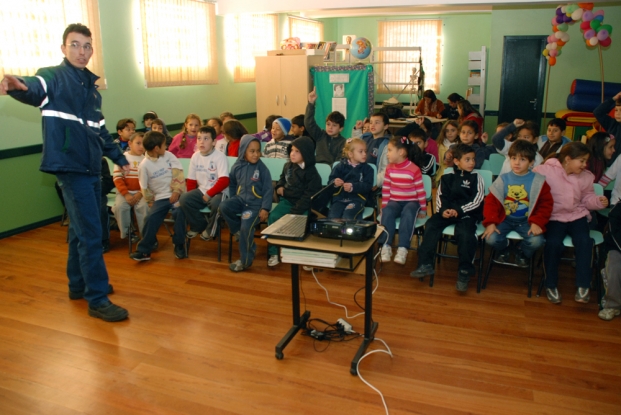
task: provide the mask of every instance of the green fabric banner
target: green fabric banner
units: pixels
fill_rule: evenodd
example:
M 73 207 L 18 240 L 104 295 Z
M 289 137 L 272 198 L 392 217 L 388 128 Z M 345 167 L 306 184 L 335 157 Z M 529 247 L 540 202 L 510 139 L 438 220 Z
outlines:
M 373 69 L 371 65 L 355 65 L 353 66 L 318 66 L 311 68 L 313 79 L 317 94 L 315 119 L 320 128 L 325 129 L 326 118 L 331 111 L 339 110 L 339 107 L 345 108 L 345 125 L 341 134 L 346 138 L 350 138 L 354 126 L 357 120 L 361 120 L 373 113 L 374 101 L 374 90 Z

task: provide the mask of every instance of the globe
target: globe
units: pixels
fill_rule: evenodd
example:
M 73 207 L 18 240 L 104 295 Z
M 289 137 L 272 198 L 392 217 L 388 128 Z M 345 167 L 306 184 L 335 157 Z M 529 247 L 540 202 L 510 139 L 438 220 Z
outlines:
M 363 59 L 367 58 L 370 54 L 372 49 L 372 45 L 370 41 L 363 37 L 357 37 L 352 41 L 351 48 L 350 52 L 352 56 L 358 59 Z

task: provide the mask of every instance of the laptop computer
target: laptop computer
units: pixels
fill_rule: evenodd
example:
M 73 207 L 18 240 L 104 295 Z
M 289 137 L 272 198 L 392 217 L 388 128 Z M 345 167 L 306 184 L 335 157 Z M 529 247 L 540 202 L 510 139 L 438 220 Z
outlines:
M 327 206 L 335 189 L 331 181 L 330 183 L 312 196 L 311 195 L 310 207 L 307 215 L 293 214 L 287 214 L 271 225 L 261 231 L 262 235 L 272 238 L 302 241 L 310 234 L 310 229 L 311 223 L 324 214 L 324 210 Z

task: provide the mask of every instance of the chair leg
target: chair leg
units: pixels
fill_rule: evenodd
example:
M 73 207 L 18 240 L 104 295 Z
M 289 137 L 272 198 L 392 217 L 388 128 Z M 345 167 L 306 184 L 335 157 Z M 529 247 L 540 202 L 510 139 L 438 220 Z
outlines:
M 494 248 L 491 249 L 490 257 L 485 275 L 482 285 L 482 289 L 486 289 L 486 287 L 491 270 L 493 265 L 494 259 L 496 252 Z
M 221 225 L 218 220 L 217 225 L 218 226 L 217 233 L 218 244 L 217 251 L 217 256 L 218 262 L 221 262 L 221 253 L 222 249 L 221 242 L 221 235 L 222 237 L 221 230 Z
M 537 292 L 536 296 L 539 298 L 543 289 L 546 277 L 545 265 L 544 267 L 543 265 L 543 272 Z M 543 262 L 543 255 L 546 255 L 542 253 L 541 262 Z
M 231 263 L 232 263 L 232 246 L 233 234 L 229 231 L 230 234 L 229 239 L 228 257 L 228 262 Z
M 479 259 L 479 263 L 477 281 L 477 293 L 480 293 L 481 289 L 482 272 L 485 249 L 485 243 L 482 238 L 479 241 L 479 252 L 480 254 Z
M 535 259 L 534 261 L 535 254 L 534 252 L 530 259 L 529 264 L 528 285 L 528 290 L 527 297 L 531 299 L 532 289 L 532 285 L 534 274 L 534 267 Z

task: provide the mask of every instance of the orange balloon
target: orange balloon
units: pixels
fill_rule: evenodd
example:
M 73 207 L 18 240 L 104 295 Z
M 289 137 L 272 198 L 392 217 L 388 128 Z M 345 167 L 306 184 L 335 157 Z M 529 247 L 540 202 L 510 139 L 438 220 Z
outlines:
M 594 4 L 592 3 L 578 3 L 578 6 L 583 9 L 588 10 L 592 10 L 594 8 Z
M 557 32 L 559 30 L 557 26 L 552 26 L 552 28 L 553 32 Z
M 548 60 L 550 66 L 554 66 L 556 63 L 556 57 L 550 57 Z
M 556 48 L 559 49 L 567 43 L 565 42 L 564 42 L 561 40 L 557 40 L 556 42 L 558 47 Z

